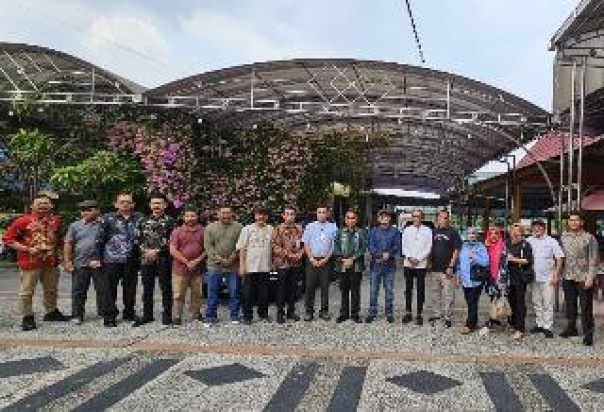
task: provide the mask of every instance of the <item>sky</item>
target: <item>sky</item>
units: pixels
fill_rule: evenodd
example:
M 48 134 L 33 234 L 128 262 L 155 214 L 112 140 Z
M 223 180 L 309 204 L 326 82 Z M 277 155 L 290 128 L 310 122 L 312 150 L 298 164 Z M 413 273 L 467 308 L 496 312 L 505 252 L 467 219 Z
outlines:
M 553 53 L 548 51 L 549 39 L 578 4 L 579 0 L 410 0 L 427 63 L 421 63 L 403 0 L 35 0 L 0 0 L 0 41 L 25 43 L 50 47 L 82 58 L 147 87 L 154 87 L 182 77 L 214 69 L 260 61 L 301 57 L 341 57 L 390 61 L 433 68 L 476 79 L 518 95 L 546 109 L 551 110 Z

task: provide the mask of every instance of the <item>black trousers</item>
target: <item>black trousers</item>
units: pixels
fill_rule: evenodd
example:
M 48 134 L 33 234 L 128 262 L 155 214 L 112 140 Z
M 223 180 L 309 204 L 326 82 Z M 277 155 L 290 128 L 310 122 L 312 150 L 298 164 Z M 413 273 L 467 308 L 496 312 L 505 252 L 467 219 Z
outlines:
M 267 272 L 256 272 L 243 275 L 242 280 L 242 306 L 243 318 L 246 320 L 253 320 L 253 310 L 254 302 L 257 301 L 257 313 L 259 318 L 264 318 L 268 316 L 268 284 L 270 274 Z
M 520 332 L 525 332 L 526 304 L 526 299 L 527 283 L 520 281 L 510 284 L 507 297 L 512 311 L 511 321 L 513 329 Z
M 356 272 L 353 270 L 348 270 L 340 274 L 341 307 L 340 312 L 340 316 L 350 317 L 354 318 L 359 316 L 360 308 L 360 289 L 362 276 L 362 272 Z
M 104 295 L 103 302 L 103 317 L 111 319 L 115 319 L 119 312 L 116 305 L 118 284 L 121 280 L 122 286 L 122 297 L 124 306 L 123 317 L 130 317 L 135 316 L 135 309 L 136 289 L 138 277 L 139 263 L 128 262 L 126 263 L 105 263 L 103 270 Z
M 158 279 L 162 297 L 162 305 L 163 311 L 161 316 L 171 318 L 172 314 L 173 298 L 171 268 L 172 270 L 172 259 L 168 256 L 159 256 L 157 262 L 150 264 L 141 265 L 141 277 L 143 288 L 142 298 L 143 304 L 143 316 L 147 318 L 153 318 L 155 282 L 156 277 Z
M 576 329 L 576 321 L 578 313 L 578 301 L 581 309 L 581 318 L 582 330 L 584 335 L 593 335 L 594 329 L 593 298 L 594 288 L 585 289 L 582 282 L 563 280 L 563 286 L 567 324 L 567 329 Z
M 300 266 L 292 267 L 279 269 L 277 273 L 277 283 L 276 304 L 278 313 L 285 314 L 285 305 L 287 305 L 287 314 L 291 315 L 295 314 L 295 306 L 297 298 L 298 288 L 298 283 L 300 275 Z
M 482 285 L 475 287 L 465 287 L 463 288 L 465 300 L 467 305 L 467 317 L 466 321 L 465 326 L 471 329 L 477 328 L 478 324 L 478 309 L 479 301 L 483 287 Z
M 306 275 L 305 309 L 307 314 L 314 314 L 315 293 L 317 286 L 320 285 L 321 293 L 321 304 L 320 313 L 328 313 L 329 305 L 329 289 L 331 265 L 330 262 L 320 267 L 315 267 L 309 263 L 307 267 Z
M 102 316 L 102 295 L 101 284 L 99 283 L 100 271 L 99 269 L 86 268 L 74 268 L 72 275 L 72 316 L 84 318 L 85 312 L 85 307 L 87 296 L 91 281 L 93 283 L 96 295 L 97 314 Z
M 412 268 L 404 267 L 404 274 L 406 287 L 405 291 L 406 307 L 406 313 L 412 313 L 414 279 L 416 279 L 417 297 L 417 315 L 421 316 L 423 311 L 423 307 L 425 300 L 425 287 L 426 269 Z

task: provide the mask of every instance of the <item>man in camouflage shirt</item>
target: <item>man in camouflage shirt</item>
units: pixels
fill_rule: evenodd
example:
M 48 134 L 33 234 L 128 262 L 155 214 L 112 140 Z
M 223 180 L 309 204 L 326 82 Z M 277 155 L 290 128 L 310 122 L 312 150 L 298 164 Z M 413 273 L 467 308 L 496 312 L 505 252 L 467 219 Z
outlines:
M 153 300 L 155 288 L 155 278 L 158 278 L 162 296 L 162 325 L 171 325 L 173 300 L 171 271 L 172 265 L 172 260 L 169 250 L 169 242 L 171 234 L 175 226 L 175 220 L 165 213 L 168 204 L 164 196 L 160 194 L 152 194 L 150 202 L 151 215 L 142 220 L 139 229 L 139 243 L 141 255 L 141 278 L 143 286 L 143 316 L 132 325 L 136 327 L 154 321 L 153 312 Z

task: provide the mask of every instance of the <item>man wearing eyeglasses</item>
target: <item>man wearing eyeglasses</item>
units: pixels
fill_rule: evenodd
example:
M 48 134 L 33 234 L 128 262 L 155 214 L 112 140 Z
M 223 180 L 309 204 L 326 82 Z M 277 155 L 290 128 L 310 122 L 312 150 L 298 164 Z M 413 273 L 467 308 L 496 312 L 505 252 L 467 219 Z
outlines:
M 137 246 L 138 228 L 143 217 L 142 213 L 134 211 L 135 204 L 131 193 L 123 192 L 117 196 L 115 204 L 116 211 L 106 214 L 102 217 L 96 243 L 95 255 L 89 266 L 100 269 L 102 261 L 103 270 L 102 275 L 104 285 L 103 314 L 105 327 L 117 327 L 116 318 L 119 312 L 116 305 L 118 282 L 122 282 L 124 308 L 122 317 L 124 321 L 134 322 L 138 321 L 135 310 L 136 289 L 140 264 L 140 250 Z
M 404 323 L 409 323 L 413 321 L 412 310 L 414 281 L 416 282 L 417 296 L 415 324 L 419 326 L 423 325 L 423 319 L 422 315 L 425 298 L 425 281 L 428 259 L 430 255 L 432 247 L 432 231 L 422 223 L 424 215 L 421 210 L 415 210 L 412 214 L 412 224 L 404 229 L 402 236 L 402 253 L 404 257 L 404 274 L 406 285 L 405 295 L 406 301 L 406 313 L 401 321 Z

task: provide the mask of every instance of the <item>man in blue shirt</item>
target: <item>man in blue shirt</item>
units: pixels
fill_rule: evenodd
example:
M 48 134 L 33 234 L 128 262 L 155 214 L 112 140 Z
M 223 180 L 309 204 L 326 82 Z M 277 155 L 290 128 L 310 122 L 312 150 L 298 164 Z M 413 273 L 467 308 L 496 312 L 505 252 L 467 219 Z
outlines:
M 383 281 L 385 292 L 385 308 L 386 318 L 389 323 L 394 323 L 393 310 L 393 286 L 394 274 L 396 270 L 396 256 L 400 255 L 401 245 L 401 239 L 400 234 L 396 227 L 392 226 L 390 213 L 386 210 L 382 210 L 377 214 L 378 226 L 371 229 L 369 240 L 369 250 L 371 258 L 370 287 L 370 304 L 369 313 L 366 319 L 366 323 L 371 323 L 376 318 L 378 310 L 378 298 L 380 285 Z
M 306 275 L 306 315 L 304 320 L 308 322 L 314 320 L 314 309 L 315 291 L 318 283 L 321 289 L 321 308 L 319 313 L 319 317 L 324 320 L 330 320 L 330 316 L 328 310 L 330 271 L 330 261 L 333 251 L 335 237 L 337 229 L 335 224 L 327 221 L 328 211 L 326 207 L 319 207 L 316 212 L 317 216 L 317 220 L 308 224 L 304 231 L 302 240 L 304 244 L 306 254 L 308 259 L 308 263 Z

